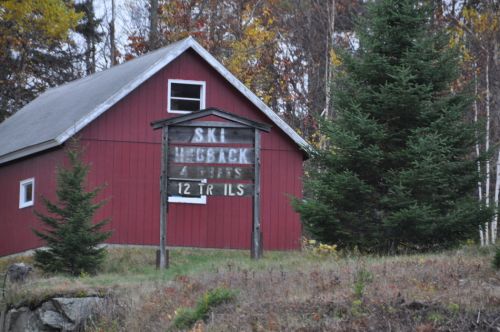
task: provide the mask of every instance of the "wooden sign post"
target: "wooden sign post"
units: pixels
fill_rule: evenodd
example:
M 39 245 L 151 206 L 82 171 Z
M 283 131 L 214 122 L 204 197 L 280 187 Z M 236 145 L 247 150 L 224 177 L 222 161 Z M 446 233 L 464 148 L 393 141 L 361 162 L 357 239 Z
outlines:
M 260 160 L 261 142 L 260 131 L 269 132 L 271 127 L 265 124 L 260 123 L 216 109 L 212 108 L 173 118 L 157 121 L 151 124 L 154 129 L 162 129 L 162 149 L 160 191 L 161 206 L 160 217 L 160 269 L 166 268 L 166 245 L 168 210 L 168 196 L 194 197 L 209 196 L 241 197 L 248 196 L 253 196 L 252 236 L 251 241 L 251 258 L 258 259 L 263 255 L 260 216 Z M 214 116 L 227 121 L 195 121 L 208 116 Z M 224 182 L 212 182 L 213 178 Z

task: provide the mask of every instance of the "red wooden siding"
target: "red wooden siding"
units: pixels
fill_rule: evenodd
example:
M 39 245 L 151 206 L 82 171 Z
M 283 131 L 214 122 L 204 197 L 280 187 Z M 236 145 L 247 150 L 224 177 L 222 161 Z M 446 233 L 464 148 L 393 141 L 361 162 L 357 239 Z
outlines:
M 44 211 L 43 204 L 41 204 L 41 195 L 51 199 L 55 198 L 54 186 L 56 179 L 55 173 L 56 165 L 60 165 L 63 161 L 63 156 L 60 149 L 49 152 L 0 166 L 0 256 L 14 253 L 34 248 L 39 247 L 41 244 L 32 232 L 32 228 L 39 228 L 41 225 L 33 213 L 34 209 L 40 211 Z M 35 205 L 21 209 L 19 209 L 19 182 L 25 179 L 35 177 Z
M 100 198 L 111 199 L 98 213 L 98 218 L 112 217 L 108 228 L 114 231 L 109 243 L 158 245 L 159 241 L 159 186 L 160 164 L 160 132 L 151 130 L 150 122 L 179 114 L 167 114 L 167 93 L 168 79 L 198 80 L 206 82 L 206 107 L 216 107 L 261 122 L 272 124 L 262 113 L 193 51 L 187 51 L 82 130 L 80 134 L 81 141 L 86 147 L 85 159 L 92 164 L 90 179 L 90 185 L 107 184 Z M 299 217 L 290 206 L 290 196 L 301 196 L 302 160 L 302 154 L 294 142 L 274 125 L 269 134 L 262 133 L 262 228 L 264 236 L 264 249 L 297 249 L 300 245 L 301 227 Z M 207 205 L 170 203 L 167 245 L 178 246 L 249 249 L 250 245 L 252 210 L 251 198 L 207 197 Z M 0 255 L 35 247 L 39 244 L 32 234 L 17 225 L 20 214 L 26 214 L 27 223 L 32 226 L 35 222 L 30 212 L 18 210 L 18 180 L 35 176 L 37 194 L 54 187 L 54 160 L 60 158 L 60 152 L 51 152 L 0 168 L 0 184 L 9 182 L 9 188 L 0 192 L 0 217 L 10 216 L 11 221 L 0 220 Z M 13 248 L 12 242 L 4 245 L 11 232 L 23 234 Z M 7 206 L 14 206 L 8 213 L 3 213 Z M 15 183 L 8 181 L 9 177 L 16 177 Z M 15 192 L 14 197 L 6 197 Z

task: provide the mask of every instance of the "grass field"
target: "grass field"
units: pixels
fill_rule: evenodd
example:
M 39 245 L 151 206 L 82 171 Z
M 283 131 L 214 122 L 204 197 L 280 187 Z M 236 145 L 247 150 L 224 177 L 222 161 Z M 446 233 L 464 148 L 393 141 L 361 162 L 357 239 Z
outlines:
M 471 247 L 435 254 L 379 257 L 350 254 L 318 255 L 306 250 L 302 252 L 267 252 L 262 260 L 252 261 L 247 251 L 176 249 L 171 251 L 171 267 L 166 271 L 155 270 L 155 249 L 133 248 L 110 250 L 103 271 L 97 276 L 81 276 L 77 278 L 43 275 L 39 270 L 25 285 L 7 285 L 6 301 L 11 304 L 30 303 L 34 305 L 53 294 L 80 296 L 95 294 L 109 297 L 109 305 L 99 321 L 93 322 L 91 331 L 156 331 L 175 330 L 173 321 L 187 310 L 210 302 L 209 295 L 220 290 L 228 291 L 233 295 L 226 301 L 213 301 L 216 305 L 204 307 L 199 320 L 188 328 L 198 331 L 319 331 L 326 330 L 357 331 L 500 331 L 500 273 L 491 268 L 492 252 Z M 0 271 L 4 271 L 12 261 L 31 261 L 29 257 L 0 259 Z

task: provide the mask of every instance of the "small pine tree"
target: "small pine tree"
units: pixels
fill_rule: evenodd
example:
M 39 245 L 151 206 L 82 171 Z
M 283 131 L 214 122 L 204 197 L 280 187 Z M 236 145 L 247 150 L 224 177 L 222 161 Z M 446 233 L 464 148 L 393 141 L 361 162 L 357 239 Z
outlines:
M 406 0 L 376 0 L 367 4 L 366 16 L 361 20 L 357 30 L 359 46 L 355 53 L 342 55 L 343 65 L 337 77 L 333 97 L 337 118 L 323 123 L 322 132 L 330 144 L 327 148 L 314 152 L 312 160 L 314 167 L 306 184 L 309 198 L 296 204 L 307 229 L 320 240 L 350 247 L 379 250 L 394 249 L 403 243 L 420 248 L 448 247 L 475 236 L 480 224 L 488 220 L 491 211 L 480 206 L 474 193 L 478 178 L 474 160 L 469 157 L 476 141 L 474 127 L 465 122 L 465 115 L 471 106 L 471 95 L 453 86 L 459 74 L 458 53 L 450 46 L 448 36 L 432 24 L 433 10 L 428 1 Z
M 67 150 L 67 155 L 71 167 L 57 169 L 57 203 L 53 203 L 43 197 L 44 204 L 49 214 L 43 214 L 37 211 L 35 213 L 46 227 L 46 230 L 33 230 L 35 234 L 45 242 L 48 248 L 36 250 L 34 258 L 37 265 L 47 272 L 61 272 L 76 275 L 83 273 L 96 273 L 105 256 L 105 248 L 98 248 L 99 244 L 106 240 L 112 232 L 103 232 L 102 228 L 109 220 L 104 220 L 97 223 L 91 222 L 97 209 L 106 202 L 92 203 L 101 188 L 96 188 L 90 191 L 85 190 L 86 180 L 90 167 L 84 163 L 81 158 L 82 151 L 74 142 Z

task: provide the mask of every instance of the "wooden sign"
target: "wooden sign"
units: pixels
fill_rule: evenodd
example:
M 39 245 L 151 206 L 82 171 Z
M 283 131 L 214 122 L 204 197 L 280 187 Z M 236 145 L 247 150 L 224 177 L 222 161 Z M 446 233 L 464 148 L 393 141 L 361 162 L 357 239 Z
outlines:
M 253 184 L 233 183 L 205 183 L 193 181 L 177 181 L 169 181 L 168 188 L 168 194 L 175 196 L 216 196 L 239 197 L 249 196 L 253 195 Z
M 171 143 L 193 143 L 216 144 L 252 144 L 254 136 L 252 128 L 228 128 L 206 127 L 172 127 L 171 130 L 169 139 Z
M 200 166 L 174 165 L 170 164 L 169 166 L 168 173 L 170 178 L 181 179 L 220 179 L 243 180 L 253 180 L 254 168 L 252 167 L 215 166 Z
M 253 148 L 242 148 L 222 147 L 178 146 L 174 146 L 170 149 L 169 156 L 169 161 L 175 163 L 192 163 L 215 164 L 253 164 L 255 156 Z
M 177 117 L 156 121 L 151 124 L 154 129 L 162 129 L 162 148 L 160 190 L 160 268 L 166 268 L 166 240 L 169 203 L 168 196 L 214 196 L 237 197 L 253 196 L 253 205 L 251 251 L 252 258 L 257 259 L 262 256 L 262 236 L 260 222 L 260 148 L 261 142 L 260 131 L 270 132 L 270 126 L 226 112 L 214 108 L 210 108 Z M 246 180 L 253 183 L 230 182 L 226 183 L 210 183 L 202 182 L 203 179 Z M 204 118 L 216 116 L 226 122 L 204 121 L 198 121 Z M 252 147 L 229 146 L 227 144 L 252 145 Z

